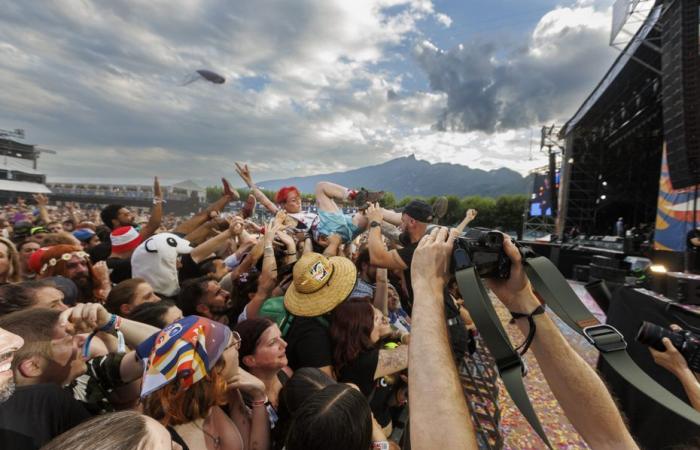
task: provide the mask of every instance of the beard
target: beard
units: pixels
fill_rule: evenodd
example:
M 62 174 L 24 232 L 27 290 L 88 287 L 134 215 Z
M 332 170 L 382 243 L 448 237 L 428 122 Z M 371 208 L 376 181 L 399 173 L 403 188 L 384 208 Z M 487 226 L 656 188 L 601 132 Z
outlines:
M 81 275 L 72 279 L 78 289 L 78 296 L 79 300 L 93 300 L 94 295 L 93 292 L 94 284 L 92 278 L 88 275 Z
M 5 385 L 0 387 L 0 404 L 6 401 L 12 396 L 15 391 L 15 387 L 16 387 L 14 379 L 10 379 Z
M 406 231 L 402 231 L 399 236 L 399 241 L 403 246 L 407 246 L 411 244 L 411 239 L 409 233 Z

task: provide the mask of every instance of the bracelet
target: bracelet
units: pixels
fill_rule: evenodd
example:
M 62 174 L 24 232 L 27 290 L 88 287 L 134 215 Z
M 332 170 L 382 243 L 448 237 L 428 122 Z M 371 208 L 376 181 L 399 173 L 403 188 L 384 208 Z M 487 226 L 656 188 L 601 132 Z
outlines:
M 510 312 L 513 319 L 527 318 L 529 325 L 529 331 L 525 341 L 519 346 L 514 349 L 518 351 L 521 356 L 525 354 L 529 348 L 533 340 L 536 331 L 536 327 L 533 316 L 537 315 L 544 314 L 545 310 L 544 305 L 540 305 L 529 314 Z
M 106 323 L 103 327 L 99 328 L 99 331 L 109 331 L 113 329 L 117 320 L 118 315 L 114 314 L 111 314 L 111 316 L 107 324 Z
M 268 401 L 267 397 L 266 396 L 264 400 L 254 400 L 250 402 L 252 408 L 253 407 L 265 406 Z
M 297 252 L 295 251 L 293 252 L 285 252 L 285 255 L 288 256 L 296 256 L 297 254 Z
M 163 199 L 154 198 L 153 200 L 153 204 L 155 205 L 159 204 L 166 203 L 166 201 L 167 200 Z
M 373 441 L 371 444 L 371 449 L 374 450 L 388 450 L 390 449 L 388 441 L 384 440 L 386 441 Z

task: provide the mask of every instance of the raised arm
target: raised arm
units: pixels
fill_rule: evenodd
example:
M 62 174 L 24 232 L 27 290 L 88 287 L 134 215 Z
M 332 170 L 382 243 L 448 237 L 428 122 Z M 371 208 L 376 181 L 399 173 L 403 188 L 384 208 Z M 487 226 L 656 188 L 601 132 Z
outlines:
M 375 292 L 373 300 L 374 306 L 382 312 L 384 316 L 388 316 L 388 270 L 384 268 L 376 268 L 376 279 Z
M 229 405 L 229 415 L 239 431 L 243 439 L 243 448 L 254 450 L 266 450 L 270 448 L 270 425 L 265 404 L 268 399 L 265 392 L 265 386 L 263 382 L 240 367 L 238 373 L 233 379 L 228 381 Z M 241 394 L 245 392 L 252 402 L 252 408 L 248 408 L 244 403 Z
M 386 248 L 383 241 L 380 226 L 371 226 L 373 222 L 381 223 L 383 215 L 383 209 L 375 205 L 370 205 L 367 210 L 367 215 L 370 225 L 368 236 L 368 248 L 370 255 L 370 261 L 373 265 L 389 269 L 399 269 L 403 270 L 408 268 L 399 255 L 395 250 L 389 251 Z
M 45 225 L 50 222 L 50 218 L 46 207 L 48 204 L 48 198 L 43 194 L 34 194 L 33 197 L 37 205 L 39 211 L 39 215 L 41 222 Z
M 229 240 L 239 235 L 243 229 L 243 218 L 236 216 L 231 222 L 228 229 L 211 238 L 200 244 L 192 250 L 190 256 L 195 263 L 201 262 L 227 244 Z
M 409 345 L 401 345 L 393 349 L 383 349 L 379 350 L 379 354 L 378 361 L 374 376 L 374 379 L 378 379 L 388 375 L 396 373 L 406 369 L 409 363 Z
M 415 450 L 454 449 L 477 449 L 478 446 L 449 342 L 446 325 L 443 296 L 455 233 L 448 234 L 446 228 L 436 228 L 430 234 L 423 237 L 413 256 L 411 271 L 414 300 L 409 351 L 409 398 L 411 437 L 411 447 Z
M 248 167 L 247 164 L 240 165 L 239 163 L 235 163 L 237 173 L 250 189 L 257 201 L 272 213 L 276 213 L 279 209 L 256 185 L 253 181 L 252 176 Z
M 534 355 L 551 390 L 571 423 L 590 447 L 597 449 L 634 449 L 638 448 L 628 431 L 617 408 L 603 382 L 595 372 L 573 349 L 547 314 L 539 314 L 532 317 L 537 328 L 530 348 Z M 512 261 L 511 275 L 508 280 L 489 280 L 488 285 L 510 312 L 530 314 L 540 305 L 524 272 L 521 255 L 509 238 L 504 243 L 505 251 Z M 528 321 L 522 318 L 515 320 L 523 335 L 527 335 L 529 331 Z
M 229 202 L 239 199 L 238 191 L 231 189 L 229 182 L 224 178 L 221 179 L 223 186 L 223 195 L 217 200 L 211 204 L 204 210 L 199 212 L 189 219 L 183 222 L 175 228 L 174 232 L 186 235 L 190 234 L 203 224 L 210 219 L 212 212 L 218 213 L 224 209 Z
M 456 228 L 459 232 L 462 232 L 469 224 L 472 221 L 476 218 L 478 210 L 474 209 L 468 209 L 465 215 L 465 217 L 462 221 Z
M 272 244 L 276 232 L 280 229 L 279 225 L 273 224 L 275 221 L 270 221 L 267 232 L 264 239 L 264 249 L 262 270 L 258 282 L 258 288 L 255 294 L 251 300 L 246 306 L 246 317 L 251 318 L 257 317 L 258 312 L 263 303 L 270 295 L 276 284 L 277 272 L 276 261 Z
M 154 181 L 153 190 L 154 194 L 153 203 L 149 219 L 146 225 L 141 229 L 140 234 L 144 240 L 154 234 L 160 226 L 162 218 L 163 208 L 162 204 L 164 202 L 159 182 L 158 177 L 154 177 Z

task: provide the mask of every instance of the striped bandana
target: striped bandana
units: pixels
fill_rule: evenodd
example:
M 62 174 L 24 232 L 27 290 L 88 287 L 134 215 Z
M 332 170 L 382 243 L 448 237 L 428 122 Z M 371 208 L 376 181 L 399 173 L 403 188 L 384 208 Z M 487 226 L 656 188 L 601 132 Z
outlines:
M 197 316 L 188 316 L 173 323 L 140 344 L 136 349 L 137 353 L 146 363 L 141 392 L 141 397 L 145 397 L 168 383 L 178 380 L 180 389 L 185 390 L 206 376 L 219 359 L 229 342 L 231 335 L 230 329 L 221 323 Z

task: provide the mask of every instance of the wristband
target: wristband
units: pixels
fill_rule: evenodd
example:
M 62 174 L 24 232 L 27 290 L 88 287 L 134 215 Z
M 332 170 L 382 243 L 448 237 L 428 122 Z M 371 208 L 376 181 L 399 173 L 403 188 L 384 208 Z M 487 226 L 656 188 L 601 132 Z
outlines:
M 533 316 L 537 315 L 544 314 L 545 310 L 544 306 L 540 305 L 534 310 L 530 314 L 526 314 L 510 312 L 513 320 L 521 318 L 527 318 L 529 325 L 529 332 L 527 336 L 525 341 L 519 346 L 514 349 L 518 351 L 521 356 L 525 354 L 529 348 L 534 338 L 536 330 L 536 327 Z
M 388 441 L 373 441 L 371 445 L 371 449 L 374 450 L 390 450 L 390 449 Z
M 260 400 L 254 400 L 250 402 L 252 408 L 253 407 L 265 406 L 268 401 L 267 397 L 264 398 L 266 399 Z
M 106 332 L 111 330 L 114 328 L 117 321 L 117 317 L 119 317 L 115 314 L 111 314 L 111 316 L 108 322 L 103 327 L 99 328 L 99 331 L 104 331 Z M 118 322 L 121 324 L 121 321 Z

